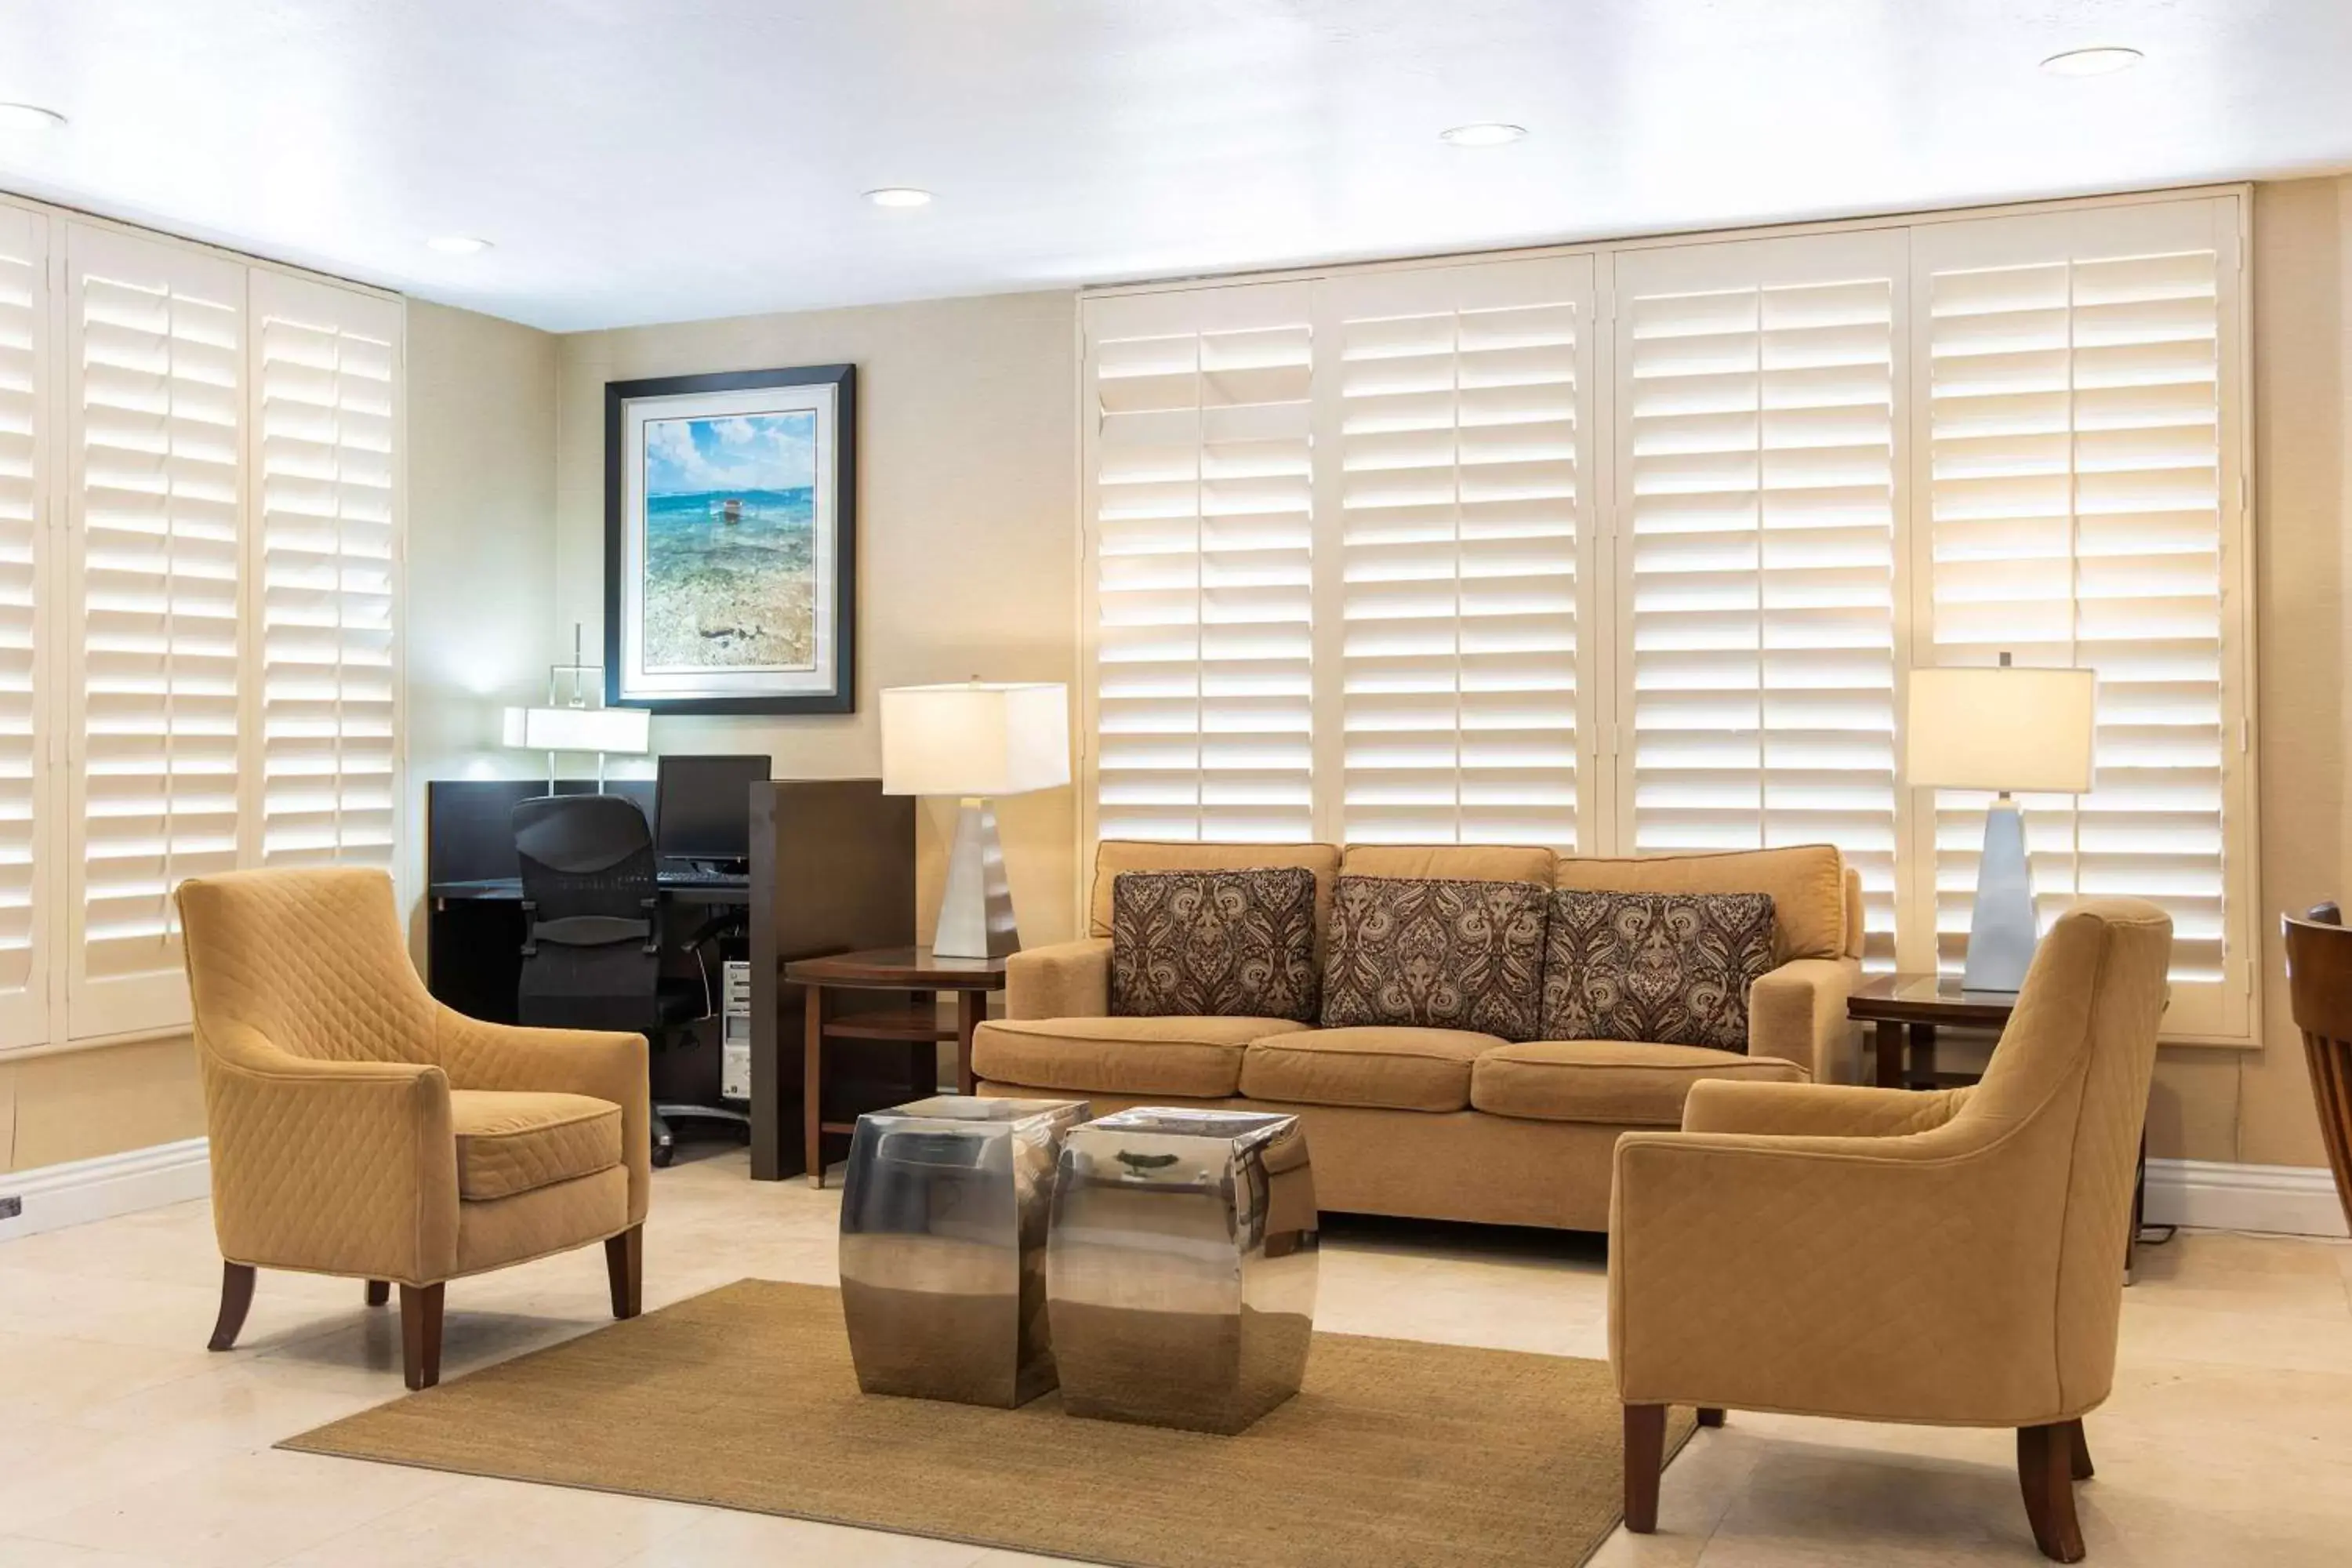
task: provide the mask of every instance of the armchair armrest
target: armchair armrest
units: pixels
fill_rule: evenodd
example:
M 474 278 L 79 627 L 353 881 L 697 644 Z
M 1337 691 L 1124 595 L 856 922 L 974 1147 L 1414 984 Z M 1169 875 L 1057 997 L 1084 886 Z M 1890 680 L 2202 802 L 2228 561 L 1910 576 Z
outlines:
M 1851 1053 L 1852 1026 L 1846 1016 L 1847 1000 L 1861 980 L 1859 960 L 1805 958 L 1788 961 L 1757 979 L 1750 987 L 1748 1055 L 1786 1058 L 1806 1068 L 1815 1084 L 1842 1081 Z
M 232 1025 L 202 1030 L 215 1227 L 223 1256 L 232 1261 L 424 1284 L 445 1279 L 455 1269 L 457 1205 L 457 1156 L 446 1075 L 435 1064 L 307 1058 L 283 1051 L 249 1026 Z
M 455 1088 L 478 1090 L 571 1092 L 606 1100 L 621 1107 L 624 1158 L 629 1179 L 629 1218 L 632 1226 L 643 1222 L 649 1207 L 651 1121 L 647 1041 L 635 1033 L 512 1026 L 485 1022 L 436 1005 L 435 1026 L 436 1051 Z
M 1018 952 L 1008 960 L 1006 1016 L 1014 1020 L 1082 1016 L 1097 1017 L 1108 1015 L 1111 941 L 1108 938 L 1086 938 Z
M 1850 1137 L 1897 1136 L 1928 1131 L 1951 1120 L 1967 1100 L 1968 1089 L 1927 1092 L 1849 1086 L 1711 1079 L 1694 1084 L 1685 1105 L 1683 1131 Z

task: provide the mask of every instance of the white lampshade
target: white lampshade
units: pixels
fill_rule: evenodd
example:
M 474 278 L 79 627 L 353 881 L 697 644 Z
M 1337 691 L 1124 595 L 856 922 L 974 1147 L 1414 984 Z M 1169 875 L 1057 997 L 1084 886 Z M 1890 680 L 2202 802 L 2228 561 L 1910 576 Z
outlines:
M 1982 667 L 1922 668 L 1910 671 L 1906 722 L 1906 776 L 1911 785 L 2024 792 L 2080 793 L 2092 787 L 2095 675 L 2090 670 Z
M 643 755 L 649 750 L 649 710 L 631 708 L 555 707 L 508 708 L 503 712 L 503 736 L 506 745 L 531 751 Z
M 1062 785 L 1071 781 L 1066 688 L 1063 683 L 970 683 L 884 689 L 880 695 L 883 749 L 883 789 L 886 794 L 984 797 L 1006 795 Z

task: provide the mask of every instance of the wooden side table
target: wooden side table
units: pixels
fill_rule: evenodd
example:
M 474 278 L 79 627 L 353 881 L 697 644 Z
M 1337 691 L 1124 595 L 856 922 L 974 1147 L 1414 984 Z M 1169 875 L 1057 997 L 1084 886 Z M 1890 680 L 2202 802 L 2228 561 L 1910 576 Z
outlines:
M 825 1121 L 823 1113 L 823 1061 L 826 1041 L 856 1040 L 908 1043 L 956 1042 L 958 1092 L 971 1095 L 976 1088 L 971 1064 L 973 1035 L 986 1014 L 988 994 L 1005 986 L 1005 960 L 940 957 L 926 947 L 894 947 L 794 960 L 784 966 L 784 980 L 804 986 L 803 1126 L 807 1178 L 814 1186 L 824 1185 L 824 1137 L 853 1133 L 855 1122 Z M 838 1018 L 830 1015 L 827 993 L 844 990 L 903 992 L 909 994 L 906 1007 L 863 1010 Z M 936 994 L 944 991 L 958 994 L 958 1016 L 954 1027 L 943 1027 L 937 1016 Z
M 1975 1084 L 1979 1075 L 1938 1071 L 1936 1062 L 1937 1033 L 1940 1026 L 1996 1031 L 2005 1027 L 2017 1000 L 2016 994 L 1965 990 L 1956 977 L 1895 973 L 1870 977 L 1849 996 L 1848 1019 L 1874 1026 L 1874 1083 L 1879 1087 L 1930 1090 Z M 2142 1130 L 2125 1267 L 2126 1283 L 2131 1281 L 2144 1210 L 2146 1170 L 2146 1135 Z

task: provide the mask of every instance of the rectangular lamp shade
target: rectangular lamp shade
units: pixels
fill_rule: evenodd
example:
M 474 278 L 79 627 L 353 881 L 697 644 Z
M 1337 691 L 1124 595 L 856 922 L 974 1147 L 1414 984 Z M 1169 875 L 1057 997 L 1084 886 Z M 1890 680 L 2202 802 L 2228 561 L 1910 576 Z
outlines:
M 1982 667 L 1922 668 L 1910 671 L 1906 720 L 1906 781 L 1913 785 L 2023 792 L 2081 793 L 2092 787 L 2095 675 L 2090 670 Z
M 649 750 L 650 710 L 627 708 L 578 708 L 558 707 L 506 708 L 503 716 L 503 740 L 508 746 L 541 752 L 644 754 Z
M 1054 787 L 1071 782 L 1066 687 L 1061 683 L 970 683 L 884 689 L 880 695 L 885 794 L 990 798 Z

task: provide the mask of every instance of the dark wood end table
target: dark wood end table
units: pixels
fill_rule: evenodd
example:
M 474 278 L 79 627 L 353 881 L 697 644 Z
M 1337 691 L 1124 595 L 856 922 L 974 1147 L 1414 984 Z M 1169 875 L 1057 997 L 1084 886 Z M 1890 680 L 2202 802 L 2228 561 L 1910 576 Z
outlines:
M 1874 1081 L 1878 1087 L 1930 1090 L 1975 1084 L 1979 1074 L 1938 1071 L 1936 1059 L 1937 1028 L 1944 1026 L 1997 1031 L 2005 1027 L 2018 998 L 2015 993 L 1965 990 L 1957 977 L 1917 973 L 1873 975 L 1849 995 L 1848 1019 L 1874 1026 Z M 2143 1128 L 2126 1257 L 2126 1282 L 2130 1283 L 2144 1210 L 2147 1143 Z
M 804 986 L 803 1127 L 807 1177 L 813 1186 L 824 1185 L 824 1137 L 854 1133 L 855 1123 L 824 1120 L 822 1089 L 824 1046 L 828 1039 L 914 1043 L 956 1042 L 958 1092 L 975 1093 L 971 1058 L 974 1033 L 986 1015 L 988 994 L 1005 985 L 1006 960 L 941 957 L 927 947 L 911 946 L 867 950 L 796 960 L 784 966 L 784 980 Z M 908 1005 L 831 1016 L 827 993 L 845 990 L 907 992 Z M 936 994 L 945 990 L 958 996 L 958 1017 L 952 1028 L 941 1026 L 936 1010 Z

